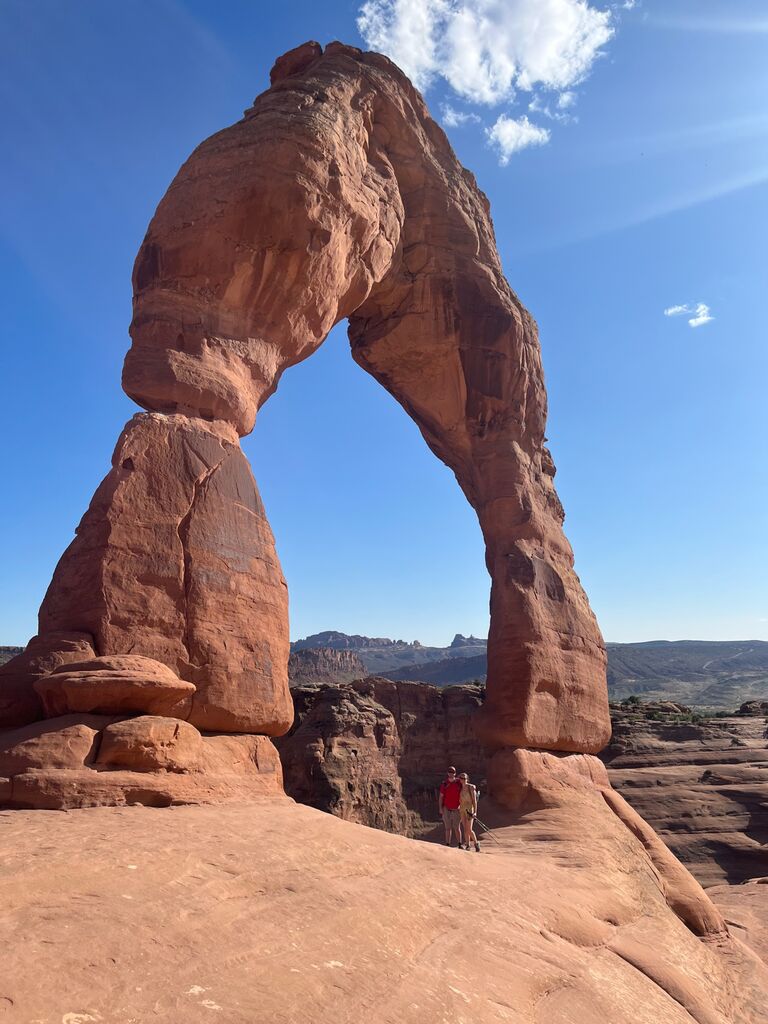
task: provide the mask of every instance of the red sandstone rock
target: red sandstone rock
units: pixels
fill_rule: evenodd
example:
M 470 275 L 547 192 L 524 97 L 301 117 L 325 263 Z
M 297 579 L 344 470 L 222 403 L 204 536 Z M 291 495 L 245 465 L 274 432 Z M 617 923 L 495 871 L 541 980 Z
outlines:
M 182 771 L 199 770 L 203 740 L 200 732 L 188 723 L 171 718 L 147 715 L 114 723 L 106 727 L 102 733 L 97 760 L 98 764 L 114 768 L 122 768 L 134 771 L 151 771 L 161 769 L 169 771 Z
M 336 650 L 326 647 L 297 650 L 292 652 L 289 659 L 288 668 L 289 679 L 292 687 L 298 684 L 329 683 L 338 684 L 364 678 L 367 674 L 364 664 L 355 652 L 347 650 Z
M 276 1024 L 357 1022 L 397 1024 L 694 1024 L 764 1024 L 768 985 L 766 969 L 734 938 L 701 941 L 668 909 L 655 872 L 641 844 L 604 804 L 582 801 L 525 816 L 514 825 L 501 824 L 479 856 L 381 833 L 281 799 L 220 806 L 98 808 L 64 815 L 18 811 L 0 815 L 3 850 L 0 932 L 6 1016 L 15 1023 L 76 1021 L 74 1016 L 165 1024 Z
M 768 748 L 762 718 L 740 716 L 676 722 L 676 712 L 651 718 L 654 706 L 643 705 L 632 710 L 620 706 L 613 709 L 615 717 L 613 741 L 600 756 L 608 764 L 611 783 L 654 830 L 706 888 L 725 880 L 738 883 L 761 873 L 765 869 L 768 838 Z M 681 713 L 690 715 L 690 709 L 683 708 Z
M 597 757 L 578 754 L 561 754 L 525 749 L 497 751 L 488 764 L 488 778 L 495 800 L 505 809 L 524 814 L 558 808 L 576 809 L 581 806 L 587 821 L 591 815 L 596 821 L 605 816 L 599 806 L 602 800 L 642 845 L 659 876 L 663 892 L 670 907 L 695 934 L 703 936 L 720 936 L 726 933 L 725 922 L 699 884 L 666 847 L 654 832 L 610 785 L 606 768 Z
M 97 649 L 106 654 L 140 656 L 162 663 L 195 688 L 191 708 L 180 715 L 202 729 L 273 734 L 283 732 L 293 719 L 287 676 L 288 647 L 287 592 L 258 491 L 234 431 L 225 424 L 172 416 L 139 414 L 130 421 L 117 446 L 112 469 L 98 489 L 70 547 L 60 561 L 40 611 L 41 631 L 72 629 L 77 622 L 94 636 Z M 141 704 L 134 710 L 168 712 Z
M 284 797 L 282 771 L 277 751 L 267 737 L 246 735 L 202 736 L 187 723 L 150 716 L 113 724 L 107 717 L 100 721 L 105 728 L 101 735 L 92 734 L 92 747 L 85 753 L 81 736 L 79 751 L 72 742 L 71 718 L 44 723 L 50 727 L 30 758 L 30 744 L 6 735 L 0 760 L 9 778 L 0 777 L 0 807 L 62 810 L 109 805 L 141 804 L 158 807 L 186 803 L 198 804 L 248 800 L 263 796 Z M 69 737 L 72 749 L 69 757 L 60 756 L 65 742 L 60 736 Z M 98 725 L 97 716 L 85 716 L 83 720 Z M 174 742 L 171 728 L 179 727 L 179 734 Z
M 35 723 L 16 729 L 0 731 L 0 776 L 12 776 L 32 768 L 48 768 L 55 769 L 83 767 L 92 760 L 97 743 L 97 734 L 111 719 L 93 715 L 69 715 Z
M 97 658 L 61 666 L 52 673 L 37 680 L 33 685 L 42 700 L 45 713 L 50 717 L 65 715 L 71 712 L 110 714 L 141 711 L 157 714 L 173 714 L 177 711 L 180 718 L 189 715 L 194 685 L 180 679 L 164 664 L 135 654 Z
M 36 679 L 48 674 L 61 665 L 94 656 L 91 634 L 80 632 L 62 632 L 48 631 L 46 635 L 33 637 L 23 652 L 0 667 L 0 728 L 25 725 L 42 717 L 43 711 L 41 699 L 32 684 Z
M 411 682 L 396 682 L 374 677 L 341 686 L 311 686 L 293 687 L 297 721 L 289 734 L 275 741 L 283 763 L 286 792 L 295 799 L 348 820 L 408 835 L 422 834 L 431 830 L 436 822 L 438 787 L 450 762 L 469 772 L 473 782 L 485 790 L 485 762 L 473 728 L 473 718 L 481 702 L 480 688 L 471 686 L 439 688 Z

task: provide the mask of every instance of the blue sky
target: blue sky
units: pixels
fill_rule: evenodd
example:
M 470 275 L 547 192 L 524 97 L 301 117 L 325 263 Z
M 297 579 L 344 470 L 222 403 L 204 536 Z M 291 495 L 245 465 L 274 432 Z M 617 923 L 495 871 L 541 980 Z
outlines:
M 364 13 L 363 29 L 413 73 L 463 161 L 489 196 L 506 276 L 539 323 L 550 402 L 549 436 L 577 568 L 608 640 L 768 638 L 766 337 L 768 174 L 768 10 L 762 1 L 656 0 L 609 4 L 576 0 L 535 0 L 539 17 L 529 18 L 532 0 L 409 0 L 409 5 L 373 0 Z M 36 612 L 52 572 L 108 463 L 122 424 L 136 409 L 118 385 L 130 316 L 131 265 L 152 212 L 182 160 L 203 137 L 234 121 L 266 85 L 273 58 L 308 38 L 365 44 L 357 25 L 362 3 L 180 0 L 0 0 L 0 87 L 3 98 L 0 229 L 3 299 L 3 358 L 0 643 L 24 643 L 36 630 Z M 351 361 L 342 324 L 314 357 L 288 372 L 244 445 L 267 506 L 291 593 L 292 637 L 330 628 L 444 644 L 458 631 L 485 634 L 488 584 L 478 526 L 449 472 L 435 460 L 399 406 Z

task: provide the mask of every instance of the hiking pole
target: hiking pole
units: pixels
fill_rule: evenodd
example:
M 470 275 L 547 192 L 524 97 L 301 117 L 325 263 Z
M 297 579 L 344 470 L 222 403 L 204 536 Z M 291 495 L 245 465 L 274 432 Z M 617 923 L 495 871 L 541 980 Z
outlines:
M 473 816 L 473 822 L 480 826 L 484 831 L 486 833 L 490 835 L 498 845 L 502 845 L 489 828 L 481 821 L 475 816 Z

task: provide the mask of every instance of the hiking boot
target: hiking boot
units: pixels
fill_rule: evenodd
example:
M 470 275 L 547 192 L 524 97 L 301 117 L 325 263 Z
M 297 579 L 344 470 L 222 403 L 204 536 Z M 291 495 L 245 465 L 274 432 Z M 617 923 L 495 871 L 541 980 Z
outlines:
M 475 852 L 480 852 L 480 848 L 479 843 L 476 843 L 475 846 Z

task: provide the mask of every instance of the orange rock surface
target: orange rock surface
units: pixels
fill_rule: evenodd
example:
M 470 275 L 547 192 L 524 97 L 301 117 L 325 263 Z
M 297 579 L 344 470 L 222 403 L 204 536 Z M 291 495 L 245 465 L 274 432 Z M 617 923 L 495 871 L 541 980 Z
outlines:
M 721 931 L 701 941 L 669 910 L 655 870 L 638 841 L 596 794 L 588 794 L 512 819 L 497 811 L 493 838 L 482 838 L 480 856 L 380 832 L 280 799 L 179 808 L 95 808 L 62 814 L 43 811 L 0 813 L 2 847 L 0 939 L 4 950 L 0 1004 L 8 1022 L 147 1021 L 170 1024 L 224 1021 L 228 1024 L 336 1024 L 340 1021 L 421 1024 L 762 1024 L 768 990 L 766 968 L 738 939 Z

